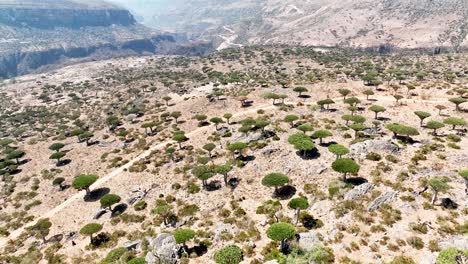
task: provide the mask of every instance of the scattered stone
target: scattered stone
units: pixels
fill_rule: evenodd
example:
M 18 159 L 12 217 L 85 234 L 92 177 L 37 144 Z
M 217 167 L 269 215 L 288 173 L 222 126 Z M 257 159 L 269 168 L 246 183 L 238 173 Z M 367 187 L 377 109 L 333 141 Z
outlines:
M 375 188 L 375 185 L 371 183 L 365 183 L 355 187 L 344 195 L 344 199 L 347 200 L 353 200 L 359 197 L 364 195 Z
M 225 135 L 225 134 L 230 132 L 230 129 L 227 127 L 223 127 L 219 128 L 216 132 L 217 134 L 221 136 Z
M 379 208 L 382 204 L 387 203 L 393 200 L 397 196 L 398 192 L 393 191 L 389 191 L 383 194 L 378 197 L 368 205 L 367 209 L 369 210 L 367 211 L 373 211 Z
M 107 209 L 101 208 L 95 213 L 95 214 L 93 218 L 94 219 L 98 219 L 107 212 Z
M 328 168 L 324 167 L 320 168 L 315 172 L 320 175 L 321 174 L 325 172 Z
M 275 259 L 276 260 L 272 260 L 265 262 L 263 263 L 265 264 L 279 264 L 277 260 Z
M 77 239 L 78 237 L 78 232 L 72 231 L 70 232 L 69 232 L 65 234 L 65 238 L 67 241 L 70 240 Z
M 309 233 L 300 233 L 298 238 L 299 248 L 305 251 L 308 251 L 312 249 L 316 244 L 320 243 L 320 241 L 316 235 L 312 233 L 308 232 Z
M 122 244 L 122 247 L 124 247 L 130 250 L 136 250 L 141 244 L 141 240 L 135 240 L 133 241 L 127 241 Z

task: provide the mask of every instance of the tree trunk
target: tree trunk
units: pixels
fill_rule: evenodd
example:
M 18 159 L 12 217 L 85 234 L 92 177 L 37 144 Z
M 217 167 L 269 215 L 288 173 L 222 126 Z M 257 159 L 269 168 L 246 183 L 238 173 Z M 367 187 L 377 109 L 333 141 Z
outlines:
M 434 190 L 434 192 L 431 202 L 432 205 L 434 205 L 437 199 L 438 193 L 438 192 Z
M 296 220 L 295 225 L 296 227 L 299 221 L 300 213 L 300 209 L 297 209 L 296 214 Z

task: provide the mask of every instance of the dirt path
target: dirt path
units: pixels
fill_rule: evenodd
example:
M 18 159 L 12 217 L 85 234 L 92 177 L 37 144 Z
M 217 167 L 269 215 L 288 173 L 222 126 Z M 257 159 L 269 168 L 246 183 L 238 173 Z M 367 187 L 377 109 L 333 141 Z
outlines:
M 99 187 L 128 169 L 137 162 L 146 158 L 151 155 L 152 151 L 159 149 L 175 141 L 168 140 L 152 146 L 147 150 L 143 152 L 126 164 L 114 170 L 103 177 L 99 178 L 91 187 L 94 189 Z M 50 218 L 65 208 L 77 201 L 82 200 L 85 192 L 81 191 L 69 197 L 66 201 L 50 210 L 46 213 L 36 218 L 36 220 L 40 218 Z M 35 221 L 31 221 L 18 229 L 14 230 L 8 237 L 0 239 L 0 248 L 5 247 L 9 239 L 13 240 L 17 238 L 26 228 L 31 226 L 37 222 Z M 261 109 L 265 110 L 269 110 L 277 108 L 280 105 L 262 104 L 233 115 L 233 118 L 239 117 L 254 113 Z M 446 103 L 446 100 L 420 100 L 406 99 L 401 102 L 438 103 Z M 209 126 L 207 127 L 202 127 L 186 134 L 186 136 L 190 138 L 192 136 L 202 132 L 213 126 Z M 394 97 L 386 96 L 376 97 L 377 101 L 375 103 L 383 101 L 395 101 Z M 335 101 L 342 101 L 343 97 L 331 98 Z M 304 105 L 311 105 L 315 104 L 315 100 L 314 102 L 303 102 Z M 286 102 L 286 104 L 296 104 L 299 102 Z M 364 101 L 366 97 L 357 97 Z
M 31 226 L 35 224 L 37 219 L 44 218 L 50 218 L 62 210 L 70 205 L 75 202 L 83 199 L 85 191 L 80 191 L 70 197 L 64 202 L 32 221 L 17 229 L 10 233 L 8 237 L 0 239 L 0 248 L 3 248 L 6 244 L 8 240 L 12 240 L 17 238 L 26 228 Z M 91 187 L 91 189 L 95 189 L 100 187 L 107 182 L 116 176 L 129 169 L 133 165 L 137 162 L 146 158 L 151 155 L 152 151 L 165 147 L 168 143 L 175 143 L 171 140 L 168 140 L 152 146 L 147 150 L 140 154 L 136 157 L 124 165 L 114 170 L 108 174 L 103 177 L 99 178 Z M 261 109 L 272 109 L 276 107 L 270 104 L 263 104 L 246 110 L 233 115 L 233 118 L 239 117 L 254 113 Z M 186 134 L 189 139 L 192 136 L 202 132 L 213 126 L 208 126 L 206 127 L 202 127 L 195 130 Z

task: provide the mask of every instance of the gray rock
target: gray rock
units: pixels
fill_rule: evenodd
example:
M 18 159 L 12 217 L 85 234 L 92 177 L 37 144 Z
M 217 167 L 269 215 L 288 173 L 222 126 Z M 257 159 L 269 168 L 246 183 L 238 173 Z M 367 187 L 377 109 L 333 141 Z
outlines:
M 127 241 L 122 244 L 122 247 L 124 247 L 130 250 L 137 250 L 135 249 L 139 248 L 140 244 L 141 244 L 141 240 L 136 240 L 132 241 Z
M 222 136 L 231 131 L 230 130 L 228 127 L 222 127 L 220 128 L 215 132 L 219 135 Z
M 271 261 L 264 262 L 264 264 L 279 264 L 277 260 L 269 260 Z
M 131 197 L 127 199 L 127 203 L 131 205 L 142 199 L 142 197 L 140 196 L 133 196 L 135 197 Z
M 450 171 L 440 171 L 429 169 L 425 169 L 420 172 L 421 175 L 425 177 L 457 177 L 458 174 L 456 172 Z
M 351 156 L 358 157 L 362 157 L 366 155 L 370 152 L 384 152 L 390 154 L 398 154 L 400 150 L 399 146 L 394 143 L 390 140 L 385 140 L 381 139 L 379 140 L 369 140 L 362 142 L 357 143 L 350 146 L 350 152 Z
M 93 218 L 94 219 L 98 219 L 107 212 L 107 209 L 101 208 L 95 213 L 95 214 Z
M 466 250 L 468 250 L 468 236 L 464 235 L 456 235 L 441 239 L 438 242 L 439 246 L 441 249 L 445 249 L 449 247 L 454 247 Z
M 383 194 L 378 197 L 367 206 L 368 211 L 373 211 L 379 208 L 382 204 L 387 203 L 393 200 L 397 196 L 398 192 L 390 191 L 387 192 Z
M 72 232 L 69 232 L 65 234 L 65 238 L 67 241 L 75 239 L 79 238 L 78 237 L 78 232 L 74 231 L 70 231 Z
M 179 247 L 177 244 L 173 235 L 166 233 L 161 233 L 154 239 L 149 238 L 149 245 L 151 250 L 146 256 L 146 261 L 150 264 L 161 263 L 155 261 L 165 261 L 165 263 L 177 263 L 177 254 Z
M 263 155 L 269 157 L 274 153 L 280 150 L 279 148 L 274 148 L 268 147 L 270 148 L 265 148 L 262 152 Z
M 152 252 L 148 252 L 146 256 L 145 255 L 145 259 L 146 263 L 151 264 L 155 264 L 157 260 L 157 259 Z
M 299 244 L 299 248 L 305 251 L 308 251 L 312 249 L 316 244 L 320 243 L 320 241 L 316 235 L 312 233 L 308 232 L 309 233 L 300 233 L 298 242 Z
M 365 183 L 355 187 L 344 195 L 344 199 L 347 200 L 353 200 L 363 195 L 364 195 L 375 188 L 375 185 L 371 183 Z

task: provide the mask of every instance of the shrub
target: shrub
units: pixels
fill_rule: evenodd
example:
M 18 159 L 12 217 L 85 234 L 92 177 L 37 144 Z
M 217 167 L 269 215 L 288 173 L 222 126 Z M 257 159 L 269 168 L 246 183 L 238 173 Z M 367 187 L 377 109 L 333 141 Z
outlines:
M 123 254 L 124 255 L 127 251 L 128 253 L 128 249 L 124 247 L 121 247 L 114 249 L 110 251 L 107 255 L 104 260 L 104 262 L 111 263 L 119 261 Z
M 141 200 L 137 202 L 134 206 L 135 211 L 139 211 L 144 210 L 147 206 L 147 202 L 142 200 Z
M 440 252 L 436 260 L 436 264 L 458 264 L 457 257 L 461 257 L 468 258 L 468 250 L 463 250 L 452 247 L 450 247 Z
M 418 236 L 413 236 L 408 238 L 407 239 L 407 243 L 413 247 L 417 249 L 421 249 L 424 248 L 424 243 L 421 238 L 417 237 Z
M 219 264 L 236 264 L 240 263 L 243 259 L 243 252 L 238 246 L 234 245 L 230 245 L 225 247 L 224 247 L 216 252 L 215 251 L 214 258 L 215 262 Z
M 383 157 L 379 154 L 374 152 L 370 152 L 366 155 L 366 159 L 374 161 L 380 161 L 382 158 Z

